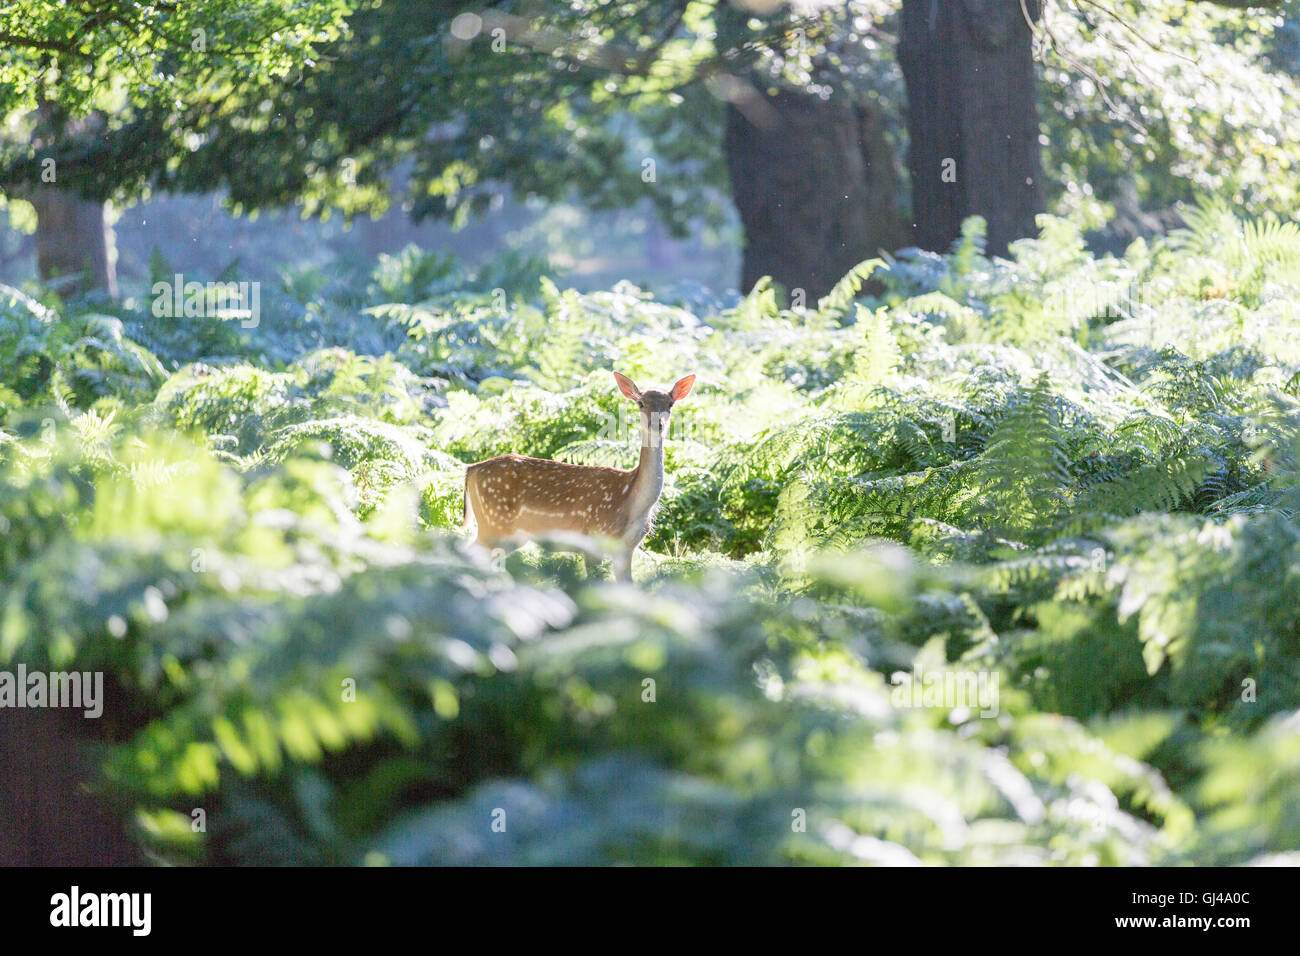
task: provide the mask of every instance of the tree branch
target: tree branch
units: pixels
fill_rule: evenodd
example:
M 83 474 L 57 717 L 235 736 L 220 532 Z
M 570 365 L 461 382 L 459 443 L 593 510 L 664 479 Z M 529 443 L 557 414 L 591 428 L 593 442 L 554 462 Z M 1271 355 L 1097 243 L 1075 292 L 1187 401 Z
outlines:
M 4 32 L 0 32 L 0 45 L 12 46 L 52 52 L 70 53 L 75 52 L 75 47 L 68 41 L 58 41 L 41 39 L 33 37 L 27 37 Z

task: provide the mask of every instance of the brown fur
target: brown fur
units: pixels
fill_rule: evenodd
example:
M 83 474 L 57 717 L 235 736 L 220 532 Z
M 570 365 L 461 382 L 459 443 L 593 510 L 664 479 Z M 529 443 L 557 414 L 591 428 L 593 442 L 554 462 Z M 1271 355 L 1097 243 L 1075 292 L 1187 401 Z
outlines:
M 628 519 L 623 501 L 636 475 L 634 470 L 584 466 L 511 454 L 472 464 L 467 470 L 466 484 L 467 514 L 471 507 L 478 526 L 476 542 L 490 548 L 505 542 L 518 531 L 534 534 L 562 531 L 617 537 Z

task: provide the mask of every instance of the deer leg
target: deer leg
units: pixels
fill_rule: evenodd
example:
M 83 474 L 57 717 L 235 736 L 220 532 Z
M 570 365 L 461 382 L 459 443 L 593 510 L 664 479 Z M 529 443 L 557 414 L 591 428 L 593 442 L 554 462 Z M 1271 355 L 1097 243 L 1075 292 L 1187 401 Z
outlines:
M 493 525 L 481 500 L 478 487 L 472 481 L 467 480 L 465 494 L 465 524 L 467 528 L 472 514 L 476 535 L 474 544 L 491 554 L 496 548 L 509 547 L 502 539 L 504 536 L 501 530 Z
M 611 560 L 611 568 L 615 582 L 622 582 L 631 583 L 632 579 L 631 573 L 632 553 L 633 549 L 621 549 L 614 554 Z

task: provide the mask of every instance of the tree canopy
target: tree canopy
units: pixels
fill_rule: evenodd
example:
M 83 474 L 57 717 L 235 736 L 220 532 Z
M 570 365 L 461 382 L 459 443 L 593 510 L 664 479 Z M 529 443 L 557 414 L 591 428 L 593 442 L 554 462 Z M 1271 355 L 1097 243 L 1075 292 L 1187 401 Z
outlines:
M 60 119 L 100 109 L 93 131 L 44 127 L 4 138 L 0 159 L 5 181 L 38 183 L 46 160 L 55 159 L 63 184 L 93 198 L 127 200 L 157 191 L 225 190 L 236 211 L 300 203 L 307 214 L 378 212 L 391 200 L 387 182 L 397 164 L 408 164 L 411 214 L 447 216 L 461 222 L 492 204 L 503 188 L 551 200 L 574 193 L 594 208 L 620 208 L 647 199 L 675 230 L 700 212 L 716 217 L 728 183 L 720 129 L 727 104 L 761 112 L 762 95 L 785 89 L 815 96 L 847 95 L 881 113 L 895 165 L 907 151 L 907 94 L 894 56 L 899 4 L 888 0 L 739 6 L 705 0 L 633 0 L 617 4 L 362 2 L 205 4 L 202 13 L 187 5 L 100 3 L 60 11 L 32 0 L 10 6 L 0 23 L 10 40 L 0 61 L 0 101 L 13 131 L 32 126 L 42 96 Z M 1050 3 L 1034 28 L 1042 62 L 1037 98 L 1052 205 L 1079 208 L 1098 200 L 1161 207 L 1207 189 L 1256 211 L 1296 200 L 1292 179 L 1272 172 L 1293 167 L 1300 94 L 1278 38 L 1281 18 L 1252 5 L 1161 0 L 1153 4 Z M 903 209 L 910 185 L 899 176 Z

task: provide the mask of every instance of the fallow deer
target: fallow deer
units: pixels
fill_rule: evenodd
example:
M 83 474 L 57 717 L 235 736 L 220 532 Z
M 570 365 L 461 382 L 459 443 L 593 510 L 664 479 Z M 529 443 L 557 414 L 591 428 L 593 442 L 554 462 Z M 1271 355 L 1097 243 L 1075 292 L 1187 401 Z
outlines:
M 616 581 L 631 581 L 632 554 L 647 534 L 664 484 L 664 441 L 672 406 L 690 393 L 696 376 L 692 374 L 678 380 L 668 391 L 640 390 L 632 380 L 617 372 L 613 373 L 620 392 L 639 406 L 641 421 L 641 447 L 638 465 L 631 470 L 585 466 L 510 454 L 469 465 L 464 496 L 466 528 L 472 514 L 477 526 L 476 544 L 487 548 L 515 546 L 530 537 L 573 533 L 613 542 L 612 569 Z

